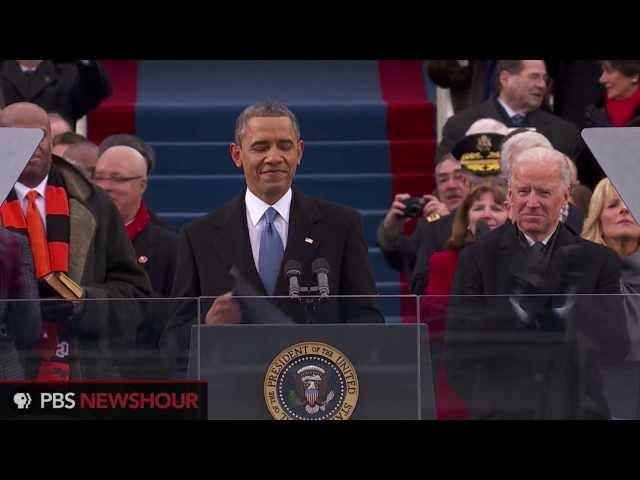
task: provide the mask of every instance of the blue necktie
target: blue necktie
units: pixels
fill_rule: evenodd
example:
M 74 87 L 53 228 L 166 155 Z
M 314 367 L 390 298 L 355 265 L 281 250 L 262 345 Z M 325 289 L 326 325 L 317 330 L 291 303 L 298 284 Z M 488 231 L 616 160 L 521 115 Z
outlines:
M 519 114 L 515 114 L 515 115 L 511 117 L 511 123 L 516 127 L 520 127 L 524 124 L 525 116 L 526 115 Z
M 267 295 L 272 296 L 274 293 L 284 252 L 283 243 L 273 223 L 279 213 L 273 207 L 269 207 L 264 213 L 265 223 L 261 235 L 259 251 L 259 273 L 266 291 Z

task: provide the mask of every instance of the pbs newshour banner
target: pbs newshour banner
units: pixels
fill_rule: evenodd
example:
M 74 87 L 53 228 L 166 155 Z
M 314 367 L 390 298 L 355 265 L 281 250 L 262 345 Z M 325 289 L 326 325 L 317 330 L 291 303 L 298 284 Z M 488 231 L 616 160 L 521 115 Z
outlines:
M 158 382 L 71 382 L 64 383 L 34 382 L 0 382 L 0 419 L 172 419 L 191 419 L 195 420 L 207 418 L 207 383 L 198 381 Z

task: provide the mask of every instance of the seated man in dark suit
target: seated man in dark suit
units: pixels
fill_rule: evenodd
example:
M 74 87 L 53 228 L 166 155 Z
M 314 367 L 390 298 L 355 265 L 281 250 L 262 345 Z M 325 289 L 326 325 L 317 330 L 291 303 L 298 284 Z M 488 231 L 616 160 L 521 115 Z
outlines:
M 144 268 L 149 277 L 153 291 L 152 297 L 159 299 L 169 297 L 171 293 L 175 271 L 178 236 L 175 230 L 159 218 L 148 208 L 143 199 L 148 183 L 148 174 L 152 166 L 139 151 L 129 146 L 116 145 L 106 149 L 98 158 L 93 179 L 94 183 L 106 191 L 117 207 L 129 238 L 134 248 L 138 265 Z M 137 374 L 144 377 L 161 375 L 158 349 L 159 339 L 165 327 L 169 309 L 169 301 L 157 300 L 150 300 L 141 304 L 145 307 L 145 318 L 138 328 L 136 342 L 138 350 L 139 366 Z
M 172 291 L 177 245 L 177 233 L 175 229 L 156 216 L 144 202 L 143 195 L 147 188 L 150 165 L 140 152 L 130 146 L 112 146 L 104 151 L 97 160 L 93 181 L 109 195 L 117 207 L 136 253 L 137 262 L 145 269 L 150 278 L 154 294 L 159 297 L 168 297 Z
M 487 117 L 501 121 L 509 128 L 526 127 L 534 128 L 550 140 L 553 147 L 576 161 L 581 181 L 591 188 L 596 179 L 593 175 L 594 169 L 593 160 L 585 152 L 584 144 L 575 125 L 542 109 L 541 106 L 547 90 L 547 73 L 544 60 L 500 60 L 496 67 L 498 95 L 465 110 L 449 118 L 443 127 L 442 138 L 436 153 L 436 159 L 451 151 L 454 144 L 462 138 L 470 125 L 478 119 Z
M 60 115 L 54 112 L 47 112 L 50 120 L 52 137 L 55 143 L 55 138 L 59 135 L 69 132 L 74 132 L 74 130 L 71 126 L 67 120 L 66 120 Z
M 98 146 L 89 141 L 85 141 L 71 145 L 67 148 L 66 148 L 62 157 L 74 165 L 90 180 L 93 176 L 98 158 Z
M 68 131 L 60 134 L 55 137 L 52 137 L 52 153 L 56 155 L 64 158 L 64 152 L 71 146 L 76 144 L 83 143 L 89 140 L 84 136 L 75 132 Z
M 508 193 L 514 220 L 487 234 L 480 240 L 462 251 L 454 283 L 448 314 L 445 355 L 449 382 L 461 395 L 474 418 L 609 418 L 608 409 L 602 391 L 598 369 L 600 364 L 621 361 L 628 352 L 629 342 L 618 296 L 594 296 L 590 294 L 615 294 L 620 292 L 620 265 L 615 255 L 607 249 L 573 235 L 560 221 L 561 209 L 569 197 L 570 173 L 565 156 L 557 151 L 544 148 L 534 148 L 522 153 L 513 160 Z
M 243 171 L 247 188 L 236 198 L 212 213 L 195 221 L 184 228 L 179 241 L 177 266 L 172 297 L 217 296 L 212 306 L 204 309 L 204 323 L 210 325 L 255 321 L 242 314 L 239 303 L 230 296 L 234 286 L 233 267 L 260 296 L 287 296 L 289 291 L 284 267 L 290 259 L 301 264 L 300 284 L 308 286 L 315 283 L 311 262 L 323 257 L 329 264 L 328 286 L 331 295 L 376 295 L 376 290 L 358 213 L 349 208 L 306 196 L 291 183 L 302 158 L 303 146 L 296 117 L 286 106 L 273 102 L 252 105 L 242 112 L 236 121 L 235 142 L 230 147 L 230 153 L 235 165 Z M 340 306 L 328 301 L 312 319 L 299 304 L 281 298 L 273 302 L 294 321 L 304 323 L 381 322 L 382 318 L 371 301 L 340 301 Z M 190 325 L 195 321 L 192 310 L 178 308 L 177 315 L 171 319 L 166 338 L 177 335 L 179 352 L 187 350 Z

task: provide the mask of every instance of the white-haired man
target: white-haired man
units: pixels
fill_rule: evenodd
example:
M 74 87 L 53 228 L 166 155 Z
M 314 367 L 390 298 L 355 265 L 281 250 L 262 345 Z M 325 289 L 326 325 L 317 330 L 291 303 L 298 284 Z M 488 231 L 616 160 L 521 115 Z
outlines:
M 561 208 L 569 198 L 570 172 L 564 155 L 556 150 L 538 147 L 527 150 L 514 158 L 509 181 L 508 196 L 512 206 L 513 219 L 463 250 L 460 256 L 448 313 L 445 357 L 449 381 L 465 400 L 473 418 L 609 418 L 598 371 L 600 362 L 612 363 L 623 360 L 630 346 L 618 297 L 591 294 L 619 294 L 620 266 L 615 254 L 605 248 L 575 236 L 559 221 Z
M 501 148 L 501 174 L 505 180 L 509 178 L 514 158 L 527 150 L 538 147 L 540 148 L 553 149 L 553 147 L 547 138 L 543 135 L 537 132 L 524 129 L 519 129 L 506 136 Z M 586 213 L 586 209 L 578 207 L 576 203 L 571 196 L 572 189 L 579 184 L 576 165 L 569 157 L 565 156 L 565 160 L 570 172 L 570 198 L 563 206 L 561 210 L 561 221 L 565 223 L 573 233 L 580 236 Z M 587 187 L 581 186 L 581 188 L 591 193 Z

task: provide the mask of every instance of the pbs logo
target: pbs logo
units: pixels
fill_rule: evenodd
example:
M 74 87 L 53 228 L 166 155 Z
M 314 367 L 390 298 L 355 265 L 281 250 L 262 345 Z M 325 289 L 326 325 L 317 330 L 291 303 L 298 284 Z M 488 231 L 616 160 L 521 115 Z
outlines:
M 19 410 L 28 410 L 32 403 L 32 399 L 30 394 L 25 392 L 19 392 L 14 394 L 13 401 L 16 406 Z

